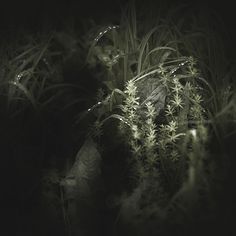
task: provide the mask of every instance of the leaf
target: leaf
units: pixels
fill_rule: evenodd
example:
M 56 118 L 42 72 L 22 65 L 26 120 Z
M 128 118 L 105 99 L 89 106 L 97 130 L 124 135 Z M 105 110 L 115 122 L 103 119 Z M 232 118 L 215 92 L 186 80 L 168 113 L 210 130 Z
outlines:
M 144 38 L 141 42 L 140 47 L 139 54 L 138 63 L 137 72 L 139 75 L 142 69 L 143 61 L 142 61 L 144 54 L 145 47 L 147 46 L 148 42 L 148 41 L 152 35 L 157 29 L 157 27 L 156 27 L 151 30 L 150 31 Z
M 9 82 L 11 84 L 15 86 L 21 91 L 23 92 L 23 93 L 29 101 L 30 101 L 34 108 L 36 108 L 37 104 L 36 106 L 36 102 L 33 96 L 27 88 L 18 82 L 11 82 L 13 81 Z
M 65 190 L 67 199 L 81 200 L 92 200 L 94 193 L 102 186 L 99 186 L 99 179 L 101 176 L 101 156 L 97 149 L 96 145 L 90 136 L 88 137 L 80 149 L 76 156 L 75 161 L 73 165 L 67 174 L 65 178 L 61 183 Z
M 102 125 L 103 124 L 110 119 L 116 119 L 123 122 L 124 123 L 128 125 L 129 125 L 129 124 L 126 119 L 122 116 L 117 114 L 113 114 L 101 121 Z

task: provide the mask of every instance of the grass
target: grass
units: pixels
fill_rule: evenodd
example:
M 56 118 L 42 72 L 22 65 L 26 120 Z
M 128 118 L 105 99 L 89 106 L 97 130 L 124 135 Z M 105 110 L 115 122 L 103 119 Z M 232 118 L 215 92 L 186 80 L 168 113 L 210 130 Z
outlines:
M 93 138 L 103 159 L 101 171 L 104 183 L 104 198 L 101 202 L 104 220 L 109 222 L 107 229 L 109 235 L 149 235 L 195 234 L 211 232 L 230 227 L 230 223 L 224 225 L 223 218 L 232 221 L 228 210 L 234 205 L 230 195 L 233 182 L 233 141 L 236 133 L 235 120 L 236 115 L 235 100 L 234 66 L 220 34 L 214 29 L 220 25 L 217 16 L 212 23 L 209 17 L 199 13 L 193 14 L 188 6 L 170 9 L 160 4 L 157 15 L 155 7 L 144 9 L 132 2 L 123 9 L 119 23 L 113 24 L 95 23 L 85 32 L 83 37 L 76 35 L 76 28 L 50 34 L 18 36 L 19 40 L 12 41 L 9 47 L 1 47 L 2 62 L 0 66 L 1 121 L 1 130 L 9 132 L 9 140 L 16 135 L 14 143 L 21 152 L 18 162 L 20 167 L 24 169 L 25 153 L 21 147 L 25 140 L 33 144 L 28 144 L 35 152 L 37 144 L 42 153 L 36 155 L 41 165 L 35 169 L 42 175 L 42 189 L 38 187 L 45 211 L 54 214 L 56 224 L 61 224 L 66 218 L 65 235 L 76 229 L 70 227 L 70 216 L 70 201 L 66 201 L 56 190 L 72 165 L 78 148 L 88 136 Z M 105 201 L 109 199 L 115 202 L 109 206 Z M 50 203 L 55 207 L 49 208 Z M 7 143 L 6 148 L 12 146 Z
M 223 48 L 219 48 L 223 43 L 222 39 L 199 21 L 197 17 L 186 15 L 185 21 L 190 20 L 186 26 L 185 22 L 175 21 L 175 15 L 171 13 L 162 19 L 158 19 L 157 23 L 148 17 L 148 25 L 142 24 L 137 25 L 137 16 L 133 6 L 128 6 L 125 10 L 119 28 L 109 27 L 113 32 L 104 31 L 99 39 L 90 47 L 89 58 L 93 57 L 93 66 L 97 57 L 97 63 L 102 65 L 103 69 L 101 76 L 107 88 L 108 94 L 115 90 L 119 92 L 120 99 L 113 110 L 104 115 L 108 117 L 101 121 L 101 125 L 110 118 L 117 118 L 121 123 L 121 132 L 131 150 L 131 160 L 129 164 L 136 182 L 133 194 L 123 200 L 122 210 L 127 221 L 134 225 L 134 232 L 138 231 L 145 227 L 147 215 L 140 213 L 139 204 L 147 204 L 143 211 L 148 211 L 152 214 L 153 201 L 143 203 L 142 196 L 150 194 L 149 190 L 141 187 L 143 182 L 153 180 L 160 185 L 163 192 L 159 196 L 155 196 L 157 220 L 159 213 L 163 215 L 163 208 L 166 215 L 165 220 L 171 224 L 178 219 L 182 219 L 182 227 L 187 218 L 192 219 L 188 224 L 187 228 L 195 222 L 194 214 L 212 214 L 213 209 L 208 210 L 204 213 L 198 211 L 197 206 L 203 204 L 210 205 L 212 193 L 209 189 L 217 187 L 210 181 L 216 173 L 209 173 L 209 165 L 219 165 L 209 152 L 209 146 L 217 136 L 218 142 L 222 147 L 220 156 L 225 154 L 223 133 L 229 123 L 235 128 L 234 121 L 228 115 L 234 116 L 234 93 L 231 89 L 234 72 L 228 69 L 232 67 Z M 169 196 L 169 202 L 164 206 L 158 206 L 158 197 L 162 198 L 162 195 Z M 135 201 L 136 205 L 132 213 L 129 218 L 129 206 L 126 206 L 126 201 Z M 97 53 L 108 52 L 106 62 L 102 61 Z M 165 114 L 161 121 L 159 112 L 164 109 Z M 141 197 L 134 195 L 139 189 Z M 217 119 L 222 115 L 224 120 Z M 145 112 L 145 104 L 148 110 Z M 182 215 L 184 210 L 186 216 Z M 169 213 L 169 208 L 173 208 Z

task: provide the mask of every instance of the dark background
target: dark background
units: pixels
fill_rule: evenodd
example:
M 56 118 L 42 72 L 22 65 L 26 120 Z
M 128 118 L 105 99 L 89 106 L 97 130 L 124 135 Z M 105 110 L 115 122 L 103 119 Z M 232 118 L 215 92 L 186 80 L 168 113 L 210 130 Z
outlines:
M 99 21 L 108 19 L 108 21 L 116 16 L 119 16 L 121 9 L 127 2 L 127 0 L 58 0 L 24 0 L 20 1 L 8 0 L 0 1 L 0 37 L 4 38 L 10 31 L 13 35 L 16 30 L 23 27 L 36 32 L 49 28 L 58 29 L 63 28 L 67 21 L 72 19 L 78 22 L 91 18 Z M 199 9 L 207 14 L 209 13 L 209 18 L 213 18 L 210 14 L 214 14 L 222 20 L 225 32 L 230 35 L 231 41 L 226 42 L 227 45 L 235 55 L 236 50 L 233 46 L 235 39 L 236 41 L 235 22 L 235 10 L 234 1 L 230 0 L 221 1 L 213 0 L 197 0 L 193 1 L 189 0 L 166 0 L 162 2 L 171 8 L 173 6 L 178 6 L 182 4 L 187 4 L 192 10 Z M 135 1 L 145 5 L 149 2 L 158 4 L 161 0 L 137 0 Z
M 54 0 L 24 0 L 20 1 L 8 0 L 10 1 L 2 0 L 0 6 L 1 14 L 1 25 L 4 27 L 16 27 L 20 25 L 25 25 L 37 28 L 45 17 L 50 21 L 54 23 L 61 21 L 66 17 L 71 16 L 81 19 L 85 17 L 91 17 L 100 18 L 106 16 L 111 16 L 120 11 L 120 6 L 123 6 L 128 1 L 124 0 L 98 0 L 100 1 L 92 0 Z M 164 2 L 170 5 L 177 5 L 184 3 L 202 8 L 202 10 L 215 11 L 223 20 L 230 31 L 233 31 L 235 20 L 235 7 L 234 1 L 226 0 L 227 1 L 199 0 L 192 1 L 180 0 L 165 0 Z M 157 0 L 150 0 L 142 1 L 138 0 L 137 2 L 143 2 L 144 5 L 148 2 L 157 3 L 161 1 Z

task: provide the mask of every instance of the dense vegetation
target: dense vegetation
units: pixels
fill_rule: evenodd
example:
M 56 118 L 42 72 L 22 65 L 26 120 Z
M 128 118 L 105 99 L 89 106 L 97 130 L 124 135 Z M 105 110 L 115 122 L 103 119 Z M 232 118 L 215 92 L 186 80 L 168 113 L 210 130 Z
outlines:
M 47 235 L 187 235 L 210 234 L 220 232 L 226 234 L 232 229 L 234 200 L 234 143 L 236 132 L 236 102 L 234 56 L 228 48 L 227 34 L 216 15 L 212 21 L 210 16 L 200 12 L 193 12 L 186 6 L 170 8 L 138 5 L 128 4 L 122 11 L 121 16 L 106 22 L 84 21 L 83 30 L 78 30 L 75 24 L 69 24 L 60 29 L 50 29 L 33 32 L 22 30 L 1 40 L 0 91 L 1 134 L 2 164 L 5 168 L 6 185 L 3 189 L 6 194 L 8 205 L 5 218 L 15 227 L 5 229 L 5 235 Z

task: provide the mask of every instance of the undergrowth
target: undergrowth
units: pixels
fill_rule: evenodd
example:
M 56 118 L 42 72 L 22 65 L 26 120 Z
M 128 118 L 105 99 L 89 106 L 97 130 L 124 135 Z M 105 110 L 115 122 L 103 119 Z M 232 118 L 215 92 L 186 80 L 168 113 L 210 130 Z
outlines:
M 92 138 L 96 143 L 103 162 L 102 174 L 106 191 L 104 202 L 111 200 L 112 204 L 104 204 L 103 212 L 112 217 L 109 235 L 191 235 L 205 232 L 203 227 L 209 225 L 209 232 L 215 228 L 211 224 L 219 221 L 223 218 L 229 219 L 228 210 L 219 206 L 223 200 L 228 208 L 232 202 L 227 203 L 228 196 L 222 196 L 222 191 L 230 192 L 231 182 L 224 186 L 232 176 L 230 167 L 234 150 L 232 146 L 235 137 L 236 101 L 234 74 L 234 65 L 224 48 L 223 41 L 210 25 L 204 24 L 210 17 L 188 12 L 188 6 L 168 10 L 164 9 L 157 14 L 149 9 L 142 11 L 131 3 L 123 9 L 120 22 L 104 24 L 92 22 L 82 37 L 78 37 L 73 29 L 63 32 L 53 32 L 49 35 L 39 35 L 20 37 L 9 46 L 1 49 L 0 82 L 1 118 L 24 121 L 37 117 L 36 122 L 44 131 L 41 142 L 47 135 L 56 139 L 57 133 L 48 129 L 47 122 L 54 123 L 54 119 L 60 121 L 63 127 L 67 127 L 64 123 L 69 122 L 73 138 L 66 140 L 69 135 L 62 139 L 62 145 L 77 149 L 81 144 L 83 139 Z M 42 180 L 42 194 L 47 201 L 54 201 L 57 207 L 62 205 L 66 234 L 70 234 L 70 220 L 66 211 L 72 211 L 63 197 L 61 182 L 65 177 L 73 162 L 72 151 L 68 151 L 60 160 L 54 160 L 52 156 L 42 157 Z M 66 78 L 65 71 L 69 70 L 72 63 L 77 69 Z M 58 162 L 48 172 L 48 162 Z M 44 141 L 45 156 L 47 145 Z M 111 158 L 121 158 L 116 161 Z M 116 176 L 109 176 L 114 172 Z
M 117 128 L 120 133 L 116 139 L 122 138 L 125 147 L 129 147 L 130 155 L 126 160 L 130 170 L 130 181 L 134 183 L 133 192 L 120 199 L 120 219 L 121 225 L 130 222 L 133 233 L 144 232 L 139 235 L 146 234 L 146 224 L 150 224 L 150 228 L 157 222 L 164 225 L 180 225 L 181 230 L 191 229 L 197 220 L 204 225 L 206 214 L 210 219 L 214 213 L 212 205 L 214 190 L 218 183 L 213 183 L 212 180 L 217 173 L 211 167 L 219 164 L 209 148 L 216 135 L 220 144 L 224 143 L 218 132 L 223 132 L 229 123 L 236 122 L 227 115 L 235 113 L 235 102 L 234 93 L 231 89 L 233 72 L 227 69 L 233 67 L 220 61 L 227 56 L 217 48 L 222 44 L 219 37 L 217 47 L 215 43 L 215 34 L 200 24 L 196 25 L 196 19 L 189 15 L 189 25 L 182 21 L 176 21 L 174 14 L 162 19 L 147 19 L 148 25 L 138 23 L 135 8 L 129 5 L 124 11 L 119 25 L 110 25 L 101 29 L 90 46 L 87 61 L 92 70 L 100 65 L 100 73 L 96 74 L 99 80 L 105 85 L 104 92 L 107 96 L 96 105 L 100 107 L 105 107 L 97 118 L 95 125 L 100 129 L 113 119 L 118 120 Z M 160 232 L 167 233 L 168 229 L 160 226 Z M 217 120 L 220 115 L 226 120 Z M 235 133 L 235 127 L 230 135 Z M 219 89 L 224 95 L 220 96 Z M 89 112 L 98 107 L 94 106 Z M 165 199 L 163 204 L 163 195 Z

